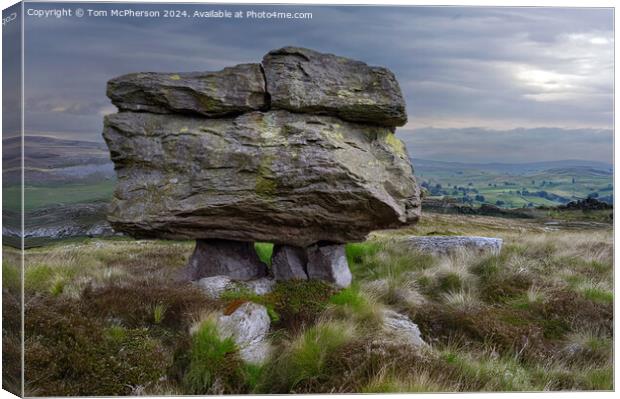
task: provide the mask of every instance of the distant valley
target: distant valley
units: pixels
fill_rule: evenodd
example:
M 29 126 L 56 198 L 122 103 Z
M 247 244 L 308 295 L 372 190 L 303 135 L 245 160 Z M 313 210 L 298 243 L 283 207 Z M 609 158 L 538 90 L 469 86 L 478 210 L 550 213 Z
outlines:
M 442 198 L 448 197 L 462 203 L 473 205 L 490 204 L 505 208 L 514 208 L 561 205 L 572 201 L 586 198 L 590 196 L 604 202 L 613 203 L 613 166 L 602 162 L 577 160 L 570 160 L 516 164 L 490 163 L 468 163 L 446 162 L 418 159 L 412 160 L 418 181 L 426 191 L 427 197 Z

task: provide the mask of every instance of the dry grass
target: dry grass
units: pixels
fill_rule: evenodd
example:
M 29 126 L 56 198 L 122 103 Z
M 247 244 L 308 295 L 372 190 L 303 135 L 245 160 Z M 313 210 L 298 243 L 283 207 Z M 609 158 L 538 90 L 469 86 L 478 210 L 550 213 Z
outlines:
M 613 277 L 613 244 L 611 230 L 549 231 L 534 221 L 475 216 L 429 215 L 414 229 L 376 233 L 369 242 L 349 245 L 346 251 L 355 280 L 351 288 L 337 292 L 320 282 L 280 284 L 269 296 L 257 297 L 241 292 L 229 292 L 222 301 L 211 301 L 195 288 L 174 283 L 173 278 L 192 251 L 192 244 L 160 241 L 90 240 L 82 243 L 62 244 L 27 250 L 25 280 L 29 319 L 27 361 L 47 366 L 30 368 L 30 394 L 133 394 L 359 392 L 423 392 L 545 390 L 591 390 L 612 389 Z M 277 355 L 262 367 L 247 367 L 235 356 L 235 349 L 216 340 L 204 322 L 235 300 L 253 300 L 267 305 L 273 318 L 271 339 Z M 464 251 L 450 256 L 432 256 L 403 248 L 390 240 L 397 234 L 443 234 L 493 235 L 505 239 L 502 254 L 481 256 Z M 409 316 L 419 327 L 428 347 L 422 350 L 405 349 L 384 339 L 380 326 L 383 309 L 393 309 Z M 122 344 L 134 348 L 129 359 L 115 358 L 115 371 L 132 383 L 120 386 L 106 373 L 99 384 L 95 358 L 110 356 Z M 53 359 L 66 359 L 69 335 L 92 347 L 68 369 Z M 14 269 L 2 265 L 7 285 L 20 283 Z M 204 359 L 220 356 L 223 367 L 211 368 Z M 78 376 L 69 386 L 61 382 L 68 371 Z M 270 248 L 264 245 L 261 256 L 268 257 Z M 61 329 L 52 334 L 51 326 Z

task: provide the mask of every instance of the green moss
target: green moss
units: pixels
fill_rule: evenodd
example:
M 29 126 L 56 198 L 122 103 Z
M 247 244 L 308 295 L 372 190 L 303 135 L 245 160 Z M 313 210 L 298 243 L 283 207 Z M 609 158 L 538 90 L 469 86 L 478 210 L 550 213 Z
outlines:
M 401 157 L 405 157 L 407 156 L 405 144 L 399 139 L 391 132 L 387 132 L 380 135 L 379 138 L 384 140 L 384 141 L 392 150 L 396 154 Z
M 270 243 L 255 243 L 254 246 L 258 256 L 260 260 L 264 263 L 268 265 L 271 265 L 271 259 L 274 245 Z
M 271 171 L 272 163 L 274 159 L 273 156 L 264 156 L 262 159 L 257 172 L 258 172 L 255 185 L 255 190 L 259 196 L 266 198 L 270 198 L 274 196 L 277 192 L 277 183 L 273 176 Z
M 172 74 L 174 75 L 170 75 L 169 78 L 170 80 L 177 81 L 181 79 L 180 75 L 176 74 Z
M 351 243 L 347 244 L 345 248 L 347 259 L 349 265 L 354 264 L 361 264 L 366 257 L 374 255 L 381 250 L 381 246 L 379 243 L 369 242 L 362 243 Z

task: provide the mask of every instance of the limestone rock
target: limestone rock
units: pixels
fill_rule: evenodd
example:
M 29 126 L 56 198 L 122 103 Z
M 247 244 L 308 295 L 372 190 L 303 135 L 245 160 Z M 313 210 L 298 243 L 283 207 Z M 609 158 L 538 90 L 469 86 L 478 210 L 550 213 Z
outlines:
M 330 282 L 341 288 L 349 287 L 352 277 L 348 264 L 345 252 L 345 246 L 338 244 L 317 244 L 307 248 L 307 273 L 309 278 L 322 280 Z
M 308 276 L 306 272 L 307 255 L 305 249 L 297 247 L 285 245 L 275 245 L 273 250 L 272 259 L 271 270 L 276 280 L 292 280 L 296 279 L 307 280 Z
M 260 364 L 266 360 L 270 353 L 271 348 L 266 336 L 270 327 L 270 319 L 266 307 L 250 302 L 246 302 L 229 315 L 222 314 L 218 318 L 217 324 L 219 333 L 222 338 L 232 338 L 239 349 L 240 358 L 249 363 Z
M 259 110 L 268 106 L 263 73 L 259 64 L 242 64 L 233 67 L 229 67 L 217 72 L 168 73 L 135 73 L 121 76 L 108 82 L 107 95 L 120 110 L 141 111 L 156 113 L 183 113 L 198 114 L 210 117 L 219 117 L 239 114 L 250 111 Z
M 225 291 L 243 289 L 258 295 L 264 295 L 272 292 L 276 282 L 273 278 L 267 277 L 244 281 L 233 281 L 230 277 L 222 275 L 202 278 L 196 282 L 197 286 L 202 289 L 205 294 L 210 298 L 215 299 L 219 299 Z
M 503 240 L 499 238 L 482 237 L 474 236 L 411 236 L 406 238 L 402 241 L 409 247 L 425 252 L 440 254 L 447 254 L 462 250 L 469 250 L 481 253 L 499 254 L 502 246 Z
M 217 299 L 221 297 L 222 293 L 231 288 L 233 281 L 227 276 L 213 276 L 209 277 L 204 277 L 197 281 L 197 285 L 209 298 L 213 299 Z
M 345 122 L 335 117 L 298 114 L 280 111 L 246 113 L 235 118 L 208 119 L 188 116 L 127 112 L 106 116 L 104 133 L 118 177 L 108 219 L 114 229 L 141 238 L 196 239 L 218 239 L 253 242 L 260 241 L 304 247 L 322 241 L 341 243 L 364 240 L 368 232 L 379 229 L 395 228 L 414 223 L 421 213 L 419 192 L 405 146 L 388 128 Z M 212 275 L 223 274 L 214 270 Z
M 421 337 L 420 331 L 417 325 L 410 320 L 409 317 L 388 309 L 383 311 L 383 331 L 390 340 L 399 342 L 414 347 L 426 346 L 426 344 Z
M 258 279 L 240 282 L 238 284 L 257 295 L 265 295 L 273 291 L 276 284 L 276 282 L 273 278 L 267 277 L 263 277 Z
M 267 53 L 263 60 L 267 89 L 271 98 L 272 109 L 284 109 L 297 112 L 334 115 L 349 121 L 368 123 L 391 127 L 404 125 L 407 121 L 405 103 L 399 86 L 394 74 L 385 68 L 369 66 L 362 62 L 330 54 L 324 54 L 308 49 L 293 47 L 287 47 Z
M 204 277 L 219 276 L 226 276 L 233 280 L 248 280 L 262 277 L 267 274 L 267 269 L 265 264 L 261 262 L 254 249 L 253 243 L 211 239 L 209 240 L 197 240 L 195 249 L 185 269 L 185 277 L 190 280 L 199 280 Z M 223 280 L 219 280 L 219 285 L 223 284 Z

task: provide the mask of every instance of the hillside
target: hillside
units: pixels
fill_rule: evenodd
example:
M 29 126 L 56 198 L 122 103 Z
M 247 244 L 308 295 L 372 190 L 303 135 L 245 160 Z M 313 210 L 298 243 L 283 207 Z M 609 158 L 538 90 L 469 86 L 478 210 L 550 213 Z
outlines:
M 514 208 L 562 205 L 574 200 L 582 199 L 592 196 L 609 203 L 613 203 L 613 165 L 591 161 L 562 161 L 515 164 L 492 163 L 488 164 L 473 164 L 420 160 L 413 160 L 417 176 L 430 197 L 451 197 L 461 202 L 474 205 L 491 204 L 506 208 Z
M 442 392 L 564 390 L 613 390 L 613 233 L 610 225 L 593 224 L 575 229 L 533 220 L 426 213 L 420 224 L 414 228 L 376 233 L 366 242 L 347 245 L 347 255 L 353 275 L 353 286 L 338 292 L 320 282 L 279 282 L 271 295 L 259 296 L 243 291 L 228 290 L 219 300 L 210 299 L 196 286 L 174 283 L 175 272 L 185 264 L 192 250 L 193 242 L 90 239 L 65 242 L 26 251 L 25 285 L 26 305 L 26 349 L 27 395 L 158 395 L 260 393 Z M 214 312 L 234 308 L 247 301 L 262 303 L 270 309 L 272 357 L 262 366 L 245 365 L 238 356 L 239 348 L 214 336 L 207 322 Z M 498 255 L 463 252 L 452 256 L 426 255 L 394 245 L 394 238 L 409 235 L 478 235 L 504 238 L 504 246 Z M 7 356 L 18 355 L 18 337 L 11 335 L 10 326 L 18 327 L 18 252 L 4 247 L 3 277 Z M 381 330 L 381 314 L 386 311 L 396 311 L 415 321 L 427 346 L 415 349 L 391 340 Z M 261 258 L 269 263 L 271 244 L 257 244 Z M 5 381 L 11 382 L 18 371 L 5 367 Z M 213 360 L 205 364 L 193 361 L 196 356 Z M 208 375 L 208 379 L 196 379 L 195 375 Z M 78 341 L 81 350 L 71 350 Z

